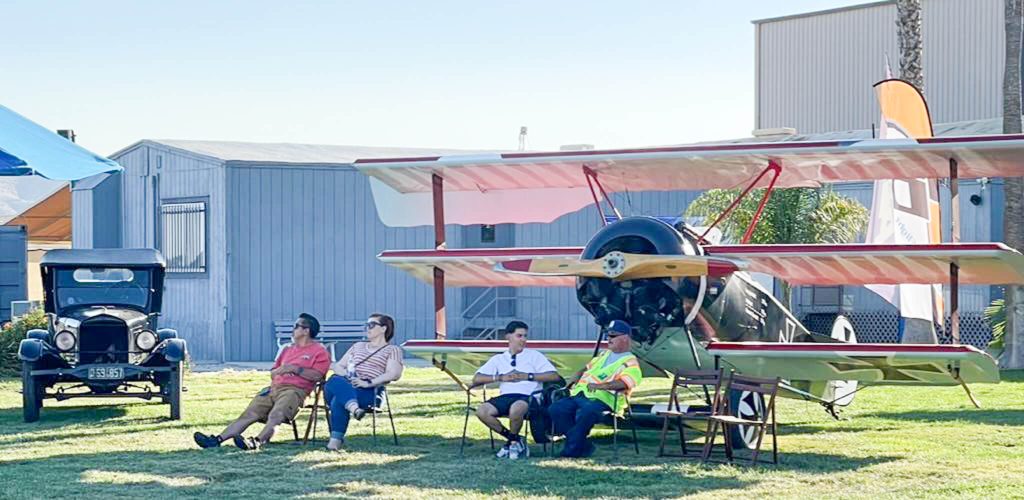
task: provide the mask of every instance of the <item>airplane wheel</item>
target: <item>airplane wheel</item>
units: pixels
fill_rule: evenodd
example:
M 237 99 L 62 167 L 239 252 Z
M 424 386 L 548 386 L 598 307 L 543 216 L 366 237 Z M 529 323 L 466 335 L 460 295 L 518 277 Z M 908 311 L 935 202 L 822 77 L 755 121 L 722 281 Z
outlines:
M 833 381 L 829 382 L 832 392 L 832 399 L 837 406 L 847 406 L 852 403 L 858 384 L 856 380 L 850 381 Z M 845 316 L 839 315 L 834 321 L 831 333 L 831 338 L 847 343 L 857 343 L 856 335 L 851 322 Z
M 759 420 L 763 417 L 765 410 L 765 402 L 762 394 L 745 391 L 740 392 L 730 391 L 730 413 L 741 418 L 752 420 Z M 757 428 L 752 426 L 730 426 L 729 431 L 733 449 L 737 450 L 752 449 L 756 446 L 757 436 Z

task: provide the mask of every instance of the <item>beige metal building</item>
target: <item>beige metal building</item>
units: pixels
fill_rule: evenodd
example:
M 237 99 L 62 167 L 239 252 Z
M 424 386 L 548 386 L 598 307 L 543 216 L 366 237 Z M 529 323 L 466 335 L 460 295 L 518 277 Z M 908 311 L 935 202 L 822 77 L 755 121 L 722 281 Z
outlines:
M 793 127 L 801 134 L 871 128 L 878 120 L 879 113 L 871 85 L 885 77 L 885 61 L 887 54 L 894 74 L 899 75 L 895 1 L 885 1 L 831 10 L 755 21 L 756 51 L 756 105 L 755 128 Z M 1002 81 L 1004 55 L 1003 0 L 922 0 L 922 33 L 924 40 L 924 89 L 934 123 L 943 123 L 996 118 L 1001 117 Z

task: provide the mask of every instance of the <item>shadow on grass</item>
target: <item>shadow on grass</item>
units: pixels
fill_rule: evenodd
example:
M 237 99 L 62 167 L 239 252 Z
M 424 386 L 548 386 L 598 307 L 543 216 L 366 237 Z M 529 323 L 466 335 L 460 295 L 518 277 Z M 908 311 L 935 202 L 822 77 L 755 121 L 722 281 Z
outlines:
M 1024 410 L 996 410 L 974 409 L 966 409 L 962 410 L 931 410 L 900 412 L 878 412 L 865 414 L 861 417 L 868 417 L 902 421 L 931 422 L 950 422 L 959 421 L 973 423 L 996 425 L 1003 425 L 1024 426 Z
M 323 441 L 304 446 L 278 440 L 259 452 L 243 452 L 227 445 L 215 450 L 185 450 L 166 452 L 120 452 L 71 454 L 7 463 L 0 473 L 0 482 L 19 486 L 9 497 L 31 496 L 33 492 L 49 491 L 48 496 L 70 496 L 89 497 L 111 495 L 155 498 L 185 496 L 238 497 L 282 497 L 318 494 L 395 496 L 402 489 L 410 496 L 433 495 L 454 491 L 474 495 L 545 495 L 598 496 L 612 494 L 628 484 L 631 497 L 675 496 L 725 489 L 741 489 L 757 484 L 760 474 L 749 475 L 746 469 L 654 457 L 655 444 L 646 442 L 639 457 L 624 446 L 619 461 L 612 460 L 610 437 L 598 439 L 599 452 L 591 459 L 581 460 L 537 457 L 517 462 L 495 459 L 487 439 L 470 439 L 464 458 L 458 458 L 460 439 L 418 434 L 400 436 L 400 446 L 393 446 L 387 438 L 375 446 L 370 436 L 352 436 L 345 453 L 320 452 Z M 821 454 L 783 453 L 781 465 L 758 470 L 794 470 L 803 473 L 845 472 L 883 462 L 892 458 L 859 459 Z

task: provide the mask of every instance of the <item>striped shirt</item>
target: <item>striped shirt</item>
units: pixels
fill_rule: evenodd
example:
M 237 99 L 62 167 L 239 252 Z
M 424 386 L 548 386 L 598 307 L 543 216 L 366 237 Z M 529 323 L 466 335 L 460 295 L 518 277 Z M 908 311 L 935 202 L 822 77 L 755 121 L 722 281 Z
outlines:
M 382 347 L 375 347 L 366 342 L 358 342 L 349 349 L 348 353 L 355 366 L 357 378 L 371 380 L 385 373 L 388 362 L 393 358 L 402 363 L 402 349 L 396 345 L 389 344 Z M 340 359 L 332 368 L 336 374 L 344 376 L 347 371 L 347 366 L 341 364 Z

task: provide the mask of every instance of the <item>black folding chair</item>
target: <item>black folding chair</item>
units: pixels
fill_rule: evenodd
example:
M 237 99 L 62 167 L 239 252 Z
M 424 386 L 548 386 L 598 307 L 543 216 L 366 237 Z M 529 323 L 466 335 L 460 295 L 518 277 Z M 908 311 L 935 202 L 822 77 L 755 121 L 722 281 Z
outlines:
M 393 437 L 394 444 L 398 445 L 397 433 L 393 418 L 393 414 L 387 390 L 388 383 L 375 388 L 375 396 L 371 405 L 363 408 L 371 416 L 372 434 L 375 446 L 377 442 L 377 415 L 387 413 Z M 312 404 L 303 407 L 312 410 L 307 424 L 303 444 L 307 444 L 310 439 L 315 440 L 319 408 L 323 408 L 328 427 L 328 433 L 331 429 L 331 412 L 330 407 L 326 402 L 326 396 L 323 391 L 323 382 L 315 385 Z M 291 423 L 296 440 L 300 440 L 294 419 Z M 312 428 L 312 437 L 309 435 Z
M 604 411 L 602 415 L 606 420 L 610 418 L 613 431 L 613 455 L 616 461 L 619 458 L 618 435 L 620 427 L 619 424 L 620 421 L 629 425 L 632 436 L 635 453 L 639 455 L 639 446 L 635 423 L 633 420 L 631 410 L 627 400 L 623 414 L 618 414 L 611 410 Z M 551 454 L 553 455 L 555 451 L 555 443 L 560 440 L 556 438 L 554 427 L 554 420 L 552 420 L 549 434 L 551 441 Z M 612 391 L 614 395 L 613 407 L 617 407 L 618 399 L 623 391 Z M 568 393 L 572 386 L 567 386 L 555 392 L 558 393 L 565 393 L 563 397 L 567 397 Z M 544 450 L 547 454 L 547 447 L 545 443 Z
M 460 457 L 464 457 L 464 450 L 467 440 L 468 424 L 470 416 L 476 408 L 472 403 L 472 390 L 478 388 L 482 388 L 482 401 L 487 402 L 487 394 L 486 385 L 496 382 L 489 382 L 481 384 L 466 386 L 466 400 L 464 426 L 460 446 Z M 528 445 L 528 441 L 530 433 L 530 415 L 533 405 L 529 405 L 529 409 L 524 417 L 524 424 L 523 431 L 525 434 L 524 444 Z M 491 450 L 495 449 L 494 431 L 488 427 Z M 538 396 L 542 391 L 536 391 L 530 395 L 531 399 Z

